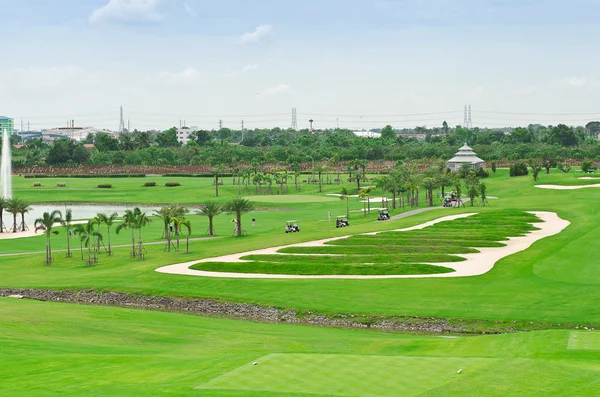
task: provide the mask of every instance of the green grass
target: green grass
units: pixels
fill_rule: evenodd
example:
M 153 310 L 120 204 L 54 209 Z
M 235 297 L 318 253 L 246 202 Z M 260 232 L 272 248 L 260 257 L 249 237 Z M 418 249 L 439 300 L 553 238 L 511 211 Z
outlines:
M 231 216 L 217 216 L 217 230 L 224 238 L 190 243 L 190 254 L 163 252 L 163 246 L 148 246 L 147 261 L 129 260 L 127 248 L 119 248 L 110 260 L 103 255 L 95 268 L 86 268 L 78 258 L 68 259 L 57 253 L 53 267 L 43 267 L 43 253 L 0 260 L 0 278 L 3 286 L 72 289 L 101 289 L 153 295 L 207 297 L 329 313 L 349 313 L 379 315 L 433 316 L 494 321 L 524 321 L 595 325 L 600 325 L 600 313 L 596 307 L 600 273 L 600 267 L 596 265 L 600 252 L 597 237 L 600 233 L 600 208 L 594 204 L 597 200 L 597 190 L 559 191 L 536 189 L 531 177 L 509 178 L 507 170 L 500 170 L 486 181 L 489 194 L 498 197 L 489 208 L 467 206 L 463 209 L 440 209 L 389 222 L 376 222 L 376 215 L 351 214 L 351 227 L 339 229 L 327 221 L 327 211 L 333 215 L 345 212 L 345 201 L 271 204 L 294 211 L 263 211 L 245 215 L 243 220 L 248 237 L 232 238 Z M 444 237 L 452 222 L 438 224 L 430 229 L 441 231 L 435 240 L 419 237 L 419 247 L 435 247 L 438 254 L 442 247 L 473 248 L 502 245 L 488 239 L 508 225 L 512 231 L 515 220 L 509 211 L 554 211 L 572 224 L 558 235 L 538 241 L 525 251 L 502 259 L 490 272 L 481 276 L 446 279 L 361 280 L 252 280 L 205 278 L 158 274 L 153 270 L 164 265 L 325 238 L 408 227 L 446 215 L 469 212 L 495 213 L 503 214 L 488 226 L 495 231 L 486 232 L 486 240 L 477 239 L 478 233 L 472 233 L 473 240 L 455 230 L 455 241 Z M 108 191 L 96 189 L 104 197 L 88 196 L 86 192 L 51 193 L 56 200 L 85 201 L 125 201 L 117 194 L 122 188 L 129 201 L 168 201 L 163 191 L 149 197 L 140 180 L 114 181 L 115 188 Z M 209 180 L 188 177 L 181 188 L 172 189 L 172 201 L 200 203 L 215 196 Z M 43 238 L 38 237 L 21 241 L 5 240 L 0 243 L 0 252 L 44 251 Z M 550 175 L 542 174 L 539 183 L 576 184 L 578 175 L 553 171 Z M 33 181 L 14 177 L 16 194 L 32 198 L 46 197 L 30 186 Z M 415 247 L 414 239 L 380 238 L 373 247 L 394 246 Z M 317 193 L 317 186 L 303 185 L 301 195 L 322 197 L 327 192 L 337 193 L 341 186 L 325 186 L 323 194 Z M 207 227 L 206 219 L 193 216 L 193 237 L 202 237 Z M 302 233 L 284 234 L 283 227 L 287 219 L 299 219 Z M 238 192 L 227 178 L 219 200 L 227 200 Z M 69 189 L 102 182 L 94 179 L 68 179 Z M 356 244 L 348 247 L 366 247 L 370 238 L 356 238 L 345 240 Z M 53 247 L 60 248 L 64 235 L 52 237 Z M 351 210 L 362 209 L 362 204 L 356 199 L 350 199 Z M 158 238 L 158 230 L 146 232 L 149 239 Z M 344 249 L 342 241 L 330 246 L 336 250 Z M 252 228 L 248 220 L 257 217 L 256 227 Z M 362 248 L 353 248 L 352 254 L 363 254 Z M 283 199 L 273 195 L 273 202 Z M 457 222 L 470 223 L 468 218 Z M 328 253 L 326 246 L 321 253 Z
M 259 262 L 242 263 L 228 262 L 204 262 L 191 266 L 192 269 L 216 272 L 250 273 L 269 274 L 314 275 L 405 275 L 450 273 L 455 270 L 446 267 L 440 266 L 422 264 L 400 263 L 369 264 L 363 263 L 306 263 L 298 262 L 282 263 L 261 261 Z
M 569 349 L 569 331 L 546 331 L 503 335 L 449 338 L 436 336 L 391 334 L 373 331 L 332 329 L 291 325 L 270 325 L 160 312 L 8 299 L 0 299 L 0 394 L 4 397 L 36 396 L 129 396 L 135 395 L 216 397 L 221 396 L 279 397 L 302 396 L 441 396 L 504 396 L 508 395 L 529 396 L 549 395 L 570 397 L 595 395 L 600 387 L 600 350 Z M 586 335 L 598 336 L 596 332 L 581 332 Z

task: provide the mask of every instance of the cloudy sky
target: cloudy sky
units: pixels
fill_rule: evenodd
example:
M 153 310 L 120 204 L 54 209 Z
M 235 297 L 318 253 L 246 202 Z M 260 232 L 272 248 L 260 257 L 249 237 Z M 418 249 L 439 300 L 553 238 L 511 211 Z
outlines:
M 579 124 L 600 117 L 600 0 L 250 0 L 0 0 L 3 18 L 0 30 L 3 59 L 0 69 L 0 114 L 15 118 L 15 126 L 30 120 L 32 129 L 65 125 L 73 117 L 77 124 L 117 129 L 121 104 L 133 128 L 167 128 L 184 119 L 187 124 L 216 129 L 221 118 L 225 126 L 237 128 L 243 118 L 246 127 L 290 127 L 292 107 L 297 107 L 299 128 L 306 127 L 308 118 L 313 118 L 317 127 L 336 126 L 365 129 L 390 123 L 399 128 L 419 125 L 436 126 L 446 119 L 451 125 L 462 124 L 464 105 L 471 104 L 474 126 L 514 126 L 531 122 Z

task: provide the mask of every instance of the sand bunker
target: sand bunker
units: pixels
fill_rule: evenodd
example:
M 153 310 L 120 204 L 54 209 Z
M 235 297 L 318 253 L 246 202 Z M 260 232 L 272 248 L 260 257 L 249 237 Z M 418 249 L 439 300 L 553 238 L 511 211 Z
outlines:
M 330 241 L 346 238 L 350 236 L 337 237 L 290 245 L 269 248 L 213 258 L 209 258 L 162 267 L 155 271 L 162 273 L 223 278 L 268 279 L 388 279 L 411 278 L 460 277 L 481 275 L 491 270 L 496 262 L 505 257 L 527 249 L 535 242 L 543 238 L 555 235 L 559 233 L 571 223 L 558 217 L 557 213 L 549 212 L 529 212 L 540 218 L 544 222 L 534 224 L 540 229 L 531 232 L 522 237 L 510 237 L 508 241 L 503 241 L 507 246 L 491 248 L 476 248 L 481 252 L 470 254 L 456 255 L 467 259 L 462 262 L 432 263 L 432 265 L 442 266 L 454 269 L 454 273 L 418 275 L 298 275 L 213 272 L 189 269 L 193 265 L 205 262 L 246 262 L 239 258 L 247 255 L 276 254 L 279 249 L 286 247 L 308 247 L 321 246 Z M 403 231 L 420 229 L 445 221 L 467 217 L 474 214 L 460 214 L 462 215 L 449 216 L 408 228 L 398 230 Z
M 591 184 L 589 185 L 568 186 L 560 185 L 537 185 L 534 187 L 539 188 L 545 189 L 564 190 L 575 190 L 589 188 L 596 188 L 600 187 L 600 184 Z
M 581 177 L 577 179 L 584 180 L 596 180 L 600 179 L 600 177 Z

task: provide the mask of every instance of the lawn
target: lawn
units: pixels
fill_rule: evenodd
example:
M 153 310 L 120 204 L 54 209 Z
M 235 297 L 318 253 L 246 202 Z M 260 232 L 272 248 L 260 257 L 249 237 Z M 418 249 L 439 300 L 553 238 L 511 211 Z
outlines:
M 0 304 L 0 394 L 5 397 L 28 396 L 128 396 L 135 395 L 172 396 L 176 395 L 203 396 L 394 396 L 507 396 L 584 396 L 595 395 L 600 385 L 600 351 L 597 344 L 598 334 L 590 331 L 549 331 L 476 337 L 411 335 L 402 335 L 363 330 L 347 330 L 288 325 L 261 324 L 178 314 L 104 307 L 50 303 L 2 298 Z M 569 342 L 575 334 L 585 343 L 576 346 Z
M 160 295 L 206 297 L 328 313 L 350 313 L 380 315 L 408 315 L 507 321 L 514 320 L 595 325 L 600 325 L 600 311 L 597 306 L 597 289 L 600 282 L 600 268 L 596 265 L 600 250 L 596 241 L 600 231 L 600 209 L 593 204 L 597 198 L 597 190 L 558 191 L 535 189 L 532 177 L 509 178 L 505 169 L 486 180 L 489 194 L 499 198 L 490 201 L 491 208 L 471 207 L 456 209 L 438 209 L 393 221 L 377 222 L 375 212 L 368 215 L 352 214 L 350 228 L 337 229 L 327 219 L 327 213 L 345 213 L 345 200 L 317 202 L 283 203 L 280 209 L 295 209 L 286 211 L 263 211 L 245 215 L 244 224 L 249 236 L 232 238 L 231 216 L 217 216 L 217 230 L 224 238 L 190 242 L 190 253 L 179 252 L 165 253 L 163 245 L 147 246 L 148 254 L 146 261 L 129 260 L 127 247 L 119 248 L 111 259 L 102 256 L 96 268 L 86 268 L 79 258 L 67 259 L 58 253 L 52 267 L 43 267 L 43 253 L 0 260 L 0 276 L 3 286 L 72 289 L 86 288 Z M 558 235 L 538 241 L 530 249 L 500 260 L 493 270 L 483 276 L 451 279 L 371 280 L 253 280 L 206 278 L 159 274 L 153 271 L 163 265 L 330 237 L 402 228 L 460 212 L 494 213 L 499 210 L 531 210 L 556 212 L 572 224 Z M 502 223 L 483 225 L 471 233 L 443 230 L 451 225 L 442 223 L 429 230 L 413 231 L 420 240 L 387 238 L 385 233 L 374 247 L 405 247 L 416 254 L 443 254 L 456 247 L 460 250 L 471 247 L 497 246 L 498 230 L 509 233 L 524 232 Z M 197 203 L 211 198 L 210 179 L 188 178 L 180 189 Z M 43 251 L 43 238 L 21 240 L 0 241 L 0 252 Z M 566 184 L 579 182 L 577 173 L 564 174 L 554 170 L 550 175 L 542 174 L 540 183 Z M 362 247 L 372 240 L 370 236 L 348 238 L 355 255 L 365 254 Z M 340 186 L 324 186 L 324 193 L 317 193 L 317 187 L 304 185 L 302 195 L 321 197 L 327 192 L 340 190 Z M 202 237 L 206 228 L 206 219 L 193 215 L 193 237 Z M 302 233 L 284 234 L 283 226 L 286 219 L 299 219 Z M 16 191 L 34 193 L 30 180 L 15 178 Z M 223 200 L 236 194 L 236 189 L 228 178 L 222 190 Z M 319 253 L 338 254 L 344 245 L 321 247 Z M 160 238 L 160 229 L 154 224 L 146 234 L 150 240 Z M 89 179 L 67 180 L 71 185 L 100 183 Z M 361 209 L 363 204 L 356 199 L 350 199 L 351 210 Z M 53 237 L 53 246 L 60 249 L 64 235 Z M 144 192 L 143 187 L 131 187 L 133 197 Z M 141 179 L 131 178 L 123 181 L 141 186 Z M 468 218 L 460 221 L 466 226 L 475 227 Z M 252 228 L 249 218 L 257 217 L 256 227 Z M 156 195 L 145 199 L 165 200 L 163 196 Z M 428 233 L 439 233 L 436 238 L 426 238 Z M 276 205 L 281 196 L 273 195 L 272 200 Z M 103 192 L 105 202 L 113 192 Z M 453 239 L 447 239 L 447 233 L 456 233 Z M 195 190 L 193 183 L 206 185 Z M 504 221 L 513 222 L 507 212 Z M 85 201 L 82 195 L 73 201 Z

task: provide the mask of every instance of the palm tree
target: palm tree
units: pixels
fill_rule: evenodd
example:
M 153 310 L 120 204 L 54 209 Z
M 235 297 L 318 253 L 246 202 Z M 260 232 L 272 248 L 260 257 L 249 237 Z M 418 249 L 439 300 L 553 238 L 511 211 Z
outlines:
M 6 211 L 12 214 L 13 216 L 13 223 L 11 227 L 12 231 L 12 233 L 17 233 L 18 229 L 17 224 L 17 216 L 19 212 L 21 205 L 21 200 L 13 197 L 8 199 L 6 205 Z
M 249 200 L 240 197 L 236 197 L 231 201 L 227 203 L 223 206 L 224 211 L 228 213 L 236 213 L 236 234 L 238 237 L 242 236 L 243 232 L 241 220 L 242 215 L 253 210 L 254 208 L 252 204 Z
M 137 214 L 135 223 L 138 230 L 138 260 L 144 260 L 143 248 L 142 235 L 142 231 L 143 227 L 147 226 L 152 222 L 151 218 L 147 217 L 145 213 L 142 213 L 140 209 L 136 207 L 135 211 Z
M 221 164 L 217 164 L 213 169 L 215 188 L 216 197 L 220 196 L 219 195 L 219 176 L 223 171 L 223 165 Z
M 111 246 L 110 233 L 111 228 L 115 222 L 115 221 L 118 216 L 119 215 L 115 212 L 108 216 L 103 213 L 98 213 L 97 216 L 103 224 L 104 223 L 107 227 L 107 234 L 108 256 L 111 256 L 112 254 Z
M 172 218 L 176 231 L 175 233 L 176 235 L 176 250 L 179 251 L 180 245 L 180 237 L 179 239 L 180 233 L 180 229 L 182 225 L 185 221 L 185 218 L 181 217 Z
M 98 226 L 98 231 L 99 233 L 100 229 L 102 223 L 102 219 L 101 214 L 97 214 L 97 216 L 92 219 Z M 95 262 L 97 262 L 97 259 L 96 254 L 99 254 L 100 252 L 101 239 L 97 239 L 96 242 L 97 244 L 97 248 L 94 253 L 95 255 L 94 260 L 95 258 Z
M 213 218 L 223 212 L 223 207 L 219 204 L 212 200 L 205 203 L 200 209 L 197 213 L 199 215 L 208 217 L 209 222 L 209 226 L 207 234 L 214 237 L 215 233 L 213 223 Z
M 78 232 L 80 236 L 80 242 L 88 248 L 88 255 L 87 266 L 93 266 L 97 261 L 96 253 L 96 249 L 94 249 L 94 257 L 92 260 L 91 253 L 92 248 L 96 246 L 94 239 L 100 241 L 102 240 L 102 236 L 99 231 L 95 231 L 94 228 L 96 221 L 94 220 L 89 220 L 87 223 L 78 228 Z
M 3 213 L 5 208 L 7 208 L 7 202 L 8 200 L 4 197 L 0 196 L 0 233 L 4 233 L 5 226 L 3 222 Z
M 190 220 L 182 220 L 184 221 L 180 222 L 180 227 L 184 228 L 185 227 L 187 231 L 186 238 L 186 253 L 189 253 L 189 239 L 192 231 L 191 226 L 192 225 Z
M 50 234 L 58 234 L 58 231 L 52 231 L 54 224 L 58 223 L 62 223 L 62 215 L 60 211 L 56 210 L 50 213 L 44 212 L 41 218 L 36 219 L 34 223 L 35 230 L 36 234 L 38 230 L 42 230 L 46 236 L 46 258 L 45 265 L 50 266 L 52 262 L 52 257 L 50 239 Z
M 62 221 L 62 224 L 65 228 L 66 233 L 65 233 L 67 241 L 67 252 L 66 256 L 67 258 L 71 258 L 72 256 L 70 248 L 71 229 L 72 215 L 72 211 L 69 207 L 65 212 L 65 216 Z
M 83 239 L 80 237 L 86 233 L 86 231 L 85 227 L 83 224 L 79 224 L 75 226 L 73 230 L 73 235 L 79 236 L 80 242 L 81 261 L 82 260 L 84 260 L 83 253 Z
M 21 219 L 22 221 L 20 227 L 21 225 L 21 231 L 25 233 L 26 229 L 28 230 L 27 226 L 25 223 L 24 216 L 25 214 L 30 212 L 32 209 L 26 201 L 22 200 L 21 200 L 19 204 L 18 212 L 21 214 Z
M 346 200 L 346 218 L 349 219 L 349 195 L 348 191 L 344 186 L 341 191 L 340 200 Z
M 436 182 L 433 178 L 427 177 L 422 180 L 421 186 L 426 190 L 427 194 L 427 198 L 429 202 L 429 206 L 432 207 L 433 205 L 433 191 L 437 186 Z
M 119 234 L 121 230 L 126 229 L 131 229 L 132 245 L 132 250 L 131 257 L 134 258 L 136 257 L 135 238 L 135 231 L 137 224 L 137 217 L 141 211 L 137 206 L 134 210 L 126 210 L 123 217 L 124 221 L 116 227 L 116 233 Z
M 326 170 L 326 168 L 321 164 L 317 164 L 313 169 L 313 173 L 316 173 L 318 176 L 319 189 L 318 192 L 322 192 L 322 175 Z

